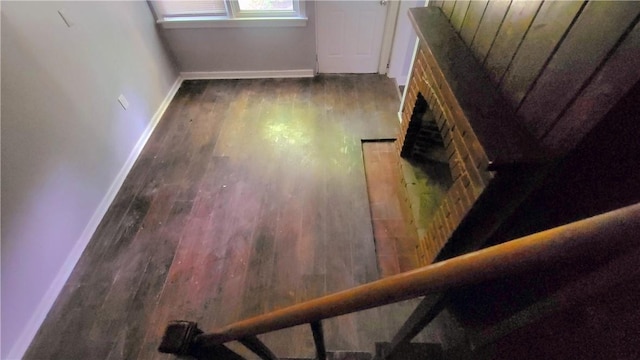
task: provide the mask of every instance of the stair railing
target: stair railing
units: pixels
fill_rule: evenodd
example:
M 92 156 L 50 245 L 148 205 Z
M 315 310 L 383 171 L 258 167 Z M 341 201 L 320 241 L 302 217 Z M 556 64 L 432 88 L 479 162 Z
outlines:
M 550 263 L 556 264 L 566 262 L 595 254 L 613 256 L 639 249 L 640 241 L 640 203 L 527 236 L 420 268 L 298 304 L 234 323 L 208 333 L 203 333 L 194 322 L 174 321 L 166 329 L 159 351 L 179 355 L 189 355 L 198 358 L 213 358 L 244 359 L 222 344 L 237 340 L 262 359 L 273 360 L 278 358 L 255 336 L 261 334 L 305 324 L 310 324 L 315 342 L 318 359 L 324 360 L 326 356 L 321 320 L 424 296 L 423 301 L 405 323 L 393 340 L 391 353 L 401 345 L 408 342 L 437 315 L 444 303 L 444 295 L 448 290 L 541 268 Z

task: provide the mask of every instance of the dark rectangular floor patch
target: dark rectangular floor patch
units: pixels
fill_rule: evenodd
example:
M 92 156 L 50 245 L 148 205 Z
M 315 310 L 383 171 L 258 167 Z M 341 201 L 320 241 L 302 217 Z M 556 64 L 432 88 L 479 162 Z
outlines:
M 363 153 L 374 235 L 378 265 L 380 272 L 383 277 L 389 276 L 414 269 L 418 266 L 416 247 L 418 243 L 418 235 L 412 222 L 411 211 L 408 207 L 401 180 L 401 173 L 398 156 L 395 149 L 394 140 L 384 141 L 362 141 Z

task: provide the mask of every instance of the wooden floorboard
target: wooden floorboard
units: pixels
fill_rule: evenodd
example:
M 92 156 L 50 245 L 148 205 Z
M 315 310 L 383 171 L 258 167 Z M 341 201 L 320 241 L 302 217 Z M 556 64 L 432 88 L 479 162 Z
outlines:
M 392 81 L 381 75 L 340 75 L 298 79 L 185 81 L 149 140 L 25 356 L 29 359 L 169 359 L 156 351 L 167 321 L 177 319 L 197 320 L 203 329 L 211 329 L 235 321 L 380 278 L 378 273 L 361 147 L 361 140 L 396 137 L 399 101 Z M 389 323 L 396 325 L 412 310 L 410 303 L 327 320 L 325 326 L 328 350 L 373 350 L 375 341 L 390 341 Z M 312 356 L 314 343 L 307 325 L 259 337 L 280 356 Z

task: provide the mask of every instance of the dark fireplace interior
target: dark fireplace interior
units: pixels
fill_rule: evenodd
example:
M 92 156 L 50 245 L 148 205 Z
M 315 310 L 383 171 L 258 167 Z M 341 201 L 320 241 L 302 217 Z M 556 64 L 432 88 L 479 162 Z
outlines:
M 440 204 L 453 184 L 454 180 L 450 168 L 450 162 L 454 154 L 447 154 L 445 140 L 441 137 L 441 132 L 435 120 L 434 115 L 423 95 L 418 93 L 401 151 L 403 173 L 409 174 L 408 195 L 415 213 L 415 219 L 418 232 L 424 231 L 427 225 L 435 214 Z
M 450 157 L 446 154 L 444 141 L 437 125 L 433 114 L 422 94 L 418 93 L 413 110 L 401 155 L 405 158 L 414 160 L 419 163 L 423 161 L 428 161 L 442 163 L 448 166 Z

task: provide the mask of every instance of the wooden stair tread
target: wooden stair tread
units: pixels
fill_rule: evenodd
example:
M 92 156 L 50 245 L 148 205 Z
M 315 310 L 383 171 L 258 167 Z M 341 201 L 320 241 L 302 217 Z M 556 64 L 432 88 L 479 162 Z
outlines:
M 441 346 L 439 344 L 425 343 L 412 343 L 406 347 L 399 350 L 397 354 L 386 360 L 439 360 L 443 358 Z M 363 352 L 341 351 L 336 351 L 332 352 L 327 352 L 327 360 L 373 360 L 374 358 L 371 353 Z M 383 342 L 381 343 L 376 343 L 376 355 L 375 359 L 379 359 L 381 355 L 389 349 L 391 344 L 388 342 Z M 282 360 L 314 360 L 310 358 L 279 358 Z
M 329 351 L 327 354 L 327 360 L 372 360 L 373 358 L 372 354 L 365 352 L 343 351 L 332 351 L 334 352 Z M 280 358 L 280 360 L 312 360 L 314 359 L 308 358 Z
M 429 343 L 410 343 L 409 345 L 398 350 L 396 354 L 385 360 L 438 360 L 443 358 L 441 345 Z M 381 358 L 381 354 L 387 353 L 392 343 L 386 342 L 382 343 L 376 343 L 376 359 Z

